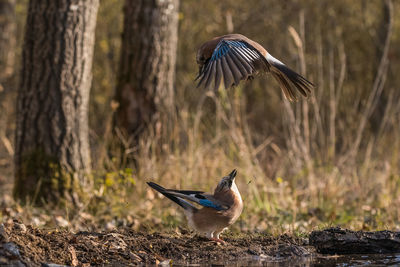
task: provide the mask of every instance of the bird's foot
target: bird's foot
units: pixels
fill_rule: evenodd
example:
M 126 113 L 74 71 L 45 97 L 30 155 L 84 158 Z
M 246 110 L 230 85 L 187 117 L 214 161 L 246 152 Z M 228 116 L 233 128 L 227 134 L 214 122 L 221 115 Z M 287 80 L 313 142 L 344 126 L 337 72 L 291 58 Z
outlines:
M 210 241 L 216 242 L 218 244 L 224 244 L 225 246 L 226 242 L 225 241 L 219 238 L 210 238 L 209 237 Z

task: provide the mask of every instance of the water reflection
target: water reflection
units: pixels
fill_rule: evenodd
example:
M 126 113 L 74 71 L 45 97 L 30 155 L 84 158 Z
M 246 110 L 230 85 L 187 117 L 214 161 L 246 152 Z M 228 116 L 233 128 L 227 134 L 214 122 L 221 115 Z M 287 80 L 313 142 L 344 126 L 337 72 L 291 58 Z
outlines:
M 199 264 L 179 264 L 175 263 L 174 266 L 246 266 L 260 266 L 273 267 L 294 266 L 303 267 L 326 266 L 350 267 L 351 266 L 400 266 L 400 254 L 393 255 L 389 254 L 372 254 L 370 255 L 350 255 L 332 256 L 304 257 L 285 259 L 272 259 L 268 257 L 255 257 L 240 261 L 230 262 L 218 262 Z
M 319 257 L 313 260 L 311 266 L 338 266 L 342 267 L 353 266 L 400 266 L 400 254 L 390 255 L 392 254 L 371 254 L 369 255 L 347 255 L 339 256 Z

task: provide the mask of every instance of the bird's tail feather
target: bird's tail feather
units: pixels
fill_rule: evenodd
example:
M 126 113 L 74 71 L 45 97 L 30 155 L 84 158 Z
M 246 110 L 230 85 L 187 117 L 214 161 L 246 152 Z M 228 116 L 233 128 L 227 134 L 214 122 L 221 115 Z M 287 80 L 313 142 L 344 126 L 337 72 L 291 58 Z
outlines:
M 179 197 L 177 197 L 169 193 L 168 192 L 165 188 L 155 183 L 151 182 L 147 182 L 148 185 L 168 198 L 186 210 L 196 211 L 197 209 L 196 207 L 187 201 Z
M 270 67 L 271 72 L 274 77 L 278 82 L 286 98 L 291 101 L 297 100 L 296 90 L 301 93 L 304 97 L 308 97 L 311 93 L 311 90 L 315 87 L 312 83 L 299 74 L 289 68 L 281 62 L 270 56 L 273 60 L 266 58 L 271 65 L 271 69 Z

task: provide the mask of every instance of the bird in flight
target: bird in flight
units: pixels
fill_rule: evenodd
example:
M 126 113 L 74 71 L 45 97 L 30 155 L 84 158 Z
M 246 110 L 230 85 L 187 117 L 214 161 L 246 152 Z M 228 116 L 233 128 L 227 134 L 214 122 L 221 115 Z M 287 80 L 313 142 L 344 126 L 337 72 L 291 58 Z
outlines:
M 297 100 L 296 91 L 305 97 L 310 95 L 314 85 L 305 78 L 288 67 L 269 53 L 258 43 L 240 34 L 229 34 L 214 38 L 202 44 L 197 53 L 196 60 L 199 67 L 199 72 L 197 77 L 198 83 L 197 87 L 211 88 L 217 91 L 222 80 L 226 89 L 238 85 L 241 80 L 253 79 L 254 75 L 258 73 L 271 73 L 277 81 L 285 96 L 288 100 L 293 101 Z
M 208 239 L 223 243 L 225 242 L 219 238 L 222 231 L 235 222 L 241 214 L 243 208 L 243 204 L 241 196 L 235 182 L 237 171 L 233 170 L 230 174 L 222 178 L 215 189 L 213 194 L 207 194 L 202 191 L 167 189 L 153 182 L 147 182 L 148 185 L 183 208 L 190 227 L 201 233 L 205 233 Z M 190 202 L 198 204 L 201 208 L 197 207 Z

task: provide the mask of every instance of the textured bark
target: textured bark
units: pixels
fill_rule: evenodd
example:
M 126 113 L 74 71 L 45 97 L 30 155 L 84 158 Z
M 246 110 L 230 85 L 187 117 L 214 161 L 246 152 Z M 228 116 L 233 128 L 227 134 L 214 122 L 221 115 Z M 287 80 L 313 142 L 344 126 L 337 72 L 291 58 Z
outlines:
M 173 111 L 175 64 L 176 60 L 178 16 L 177 16 L 179 0 L 138 0 L 134 1 L 126 0 L 124 8 L 124 27 L 118 81 L 116 93 L 116 100 L 119 104 L 115 118 L 115 125 L 127 133 L 138 136 L 147 125 L 154 122 L 160 113 L 169 114 Z
M 3 83 L 10 78 L 14 71 L 15 56 L 16 36 L 16 29 L 15 4 L 16 0 L 0 0 L 0 93 L 6 89 Z
M 57 202 L 66 198 L 70 200 L 77 201 L 82 188 L 90 182 L 87 175 L 90 171 L 90 158 L 88 136 L 88 104 L 92 75 L 91 71 L 94 43 L 94 33 L 99 0 L 30 0 L 26 28 L 21 77 L 17 102 L 17 120 L 15 158 L 15 177 L 14 196 L 24 201 L 28 199 L 37 203 L 48 202 Z
M 0 0 L 0 111 L 0 159 L 3 155 L 3 146 L 6 150 L 9 157 L 14 152 L 11 143 L 7 137 L 7 127 L 10 120 L 10 114 L 14 106 L 13 101 L 9 101 L 14 94 L 10 93 L 12 92 L 11 88 L 14 88 L 14 74 L 16 39 L 16 25 L 15 6 L 16 0 Z
M 384 231 L 371 232 L 357 231 L 358 232 L 337 228 L 330 228 L 322 231 L 313 231 L 310 235 L 309 241 L 310 245 L 314 246 L 319 253 L 328 254 L 364 254 L 387 253 L 400 253 L 400 232 Z

